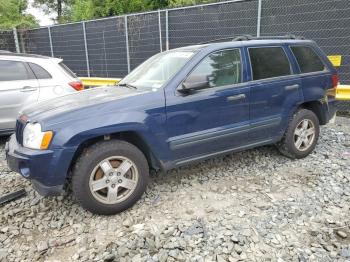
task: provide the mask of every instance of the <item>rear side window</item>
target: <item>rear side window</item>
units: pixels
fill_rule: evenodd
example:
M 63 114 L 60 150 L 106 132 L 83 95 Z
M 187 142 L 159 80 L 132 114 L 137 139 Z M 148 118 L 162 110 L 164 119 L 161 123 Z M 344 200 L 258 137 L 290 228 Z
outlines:
M 11 81 L 22 80 L 35 79 L 35 77 L 27 66 L 23 62 L 15 61 L 4 60 L 0 60 L 0 81 Z
M 291 47 L 291 49 L 299 65 L 299 67 L 301 71 L 301 73 L 306 73 L 322 71 L 326 69 L 325 66 L 320 58 L 315 52 L 312 48 L 305 46 L 293 46 L 295 47 Z
M 31 68 L 35 75 L 37 79 L 50 79 L 52 78 L 51 74 L 46 71 L 45 69 L 38 65 L 33 63 L 29 63 L 30 68 Z
M 253 76 L 253 80 L 257 80 L 276 77 L 285 76 L 291 74 L 291 70 L 289 61 L 282 47 L 262 47 L 260 48 L 249 48 L 249 53 L 251 64 Z
M 67 74 L 74 78 L 77 78 L 77 76 L 62 62 L 60 62 L 59 65 Z

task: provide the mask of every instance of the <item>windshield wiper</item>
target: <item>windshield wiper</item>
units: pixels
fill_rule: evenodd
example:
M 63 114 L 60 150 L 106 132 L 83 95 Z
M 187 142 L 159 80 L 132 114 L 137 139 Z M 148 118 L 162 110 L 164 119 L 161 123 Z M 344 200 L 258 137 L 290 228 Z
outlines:
M 130 88 L 137 89 L 137 87 L 128 83 L 124 83 L 120 84 L 117 84 L 117 86 L 125 87 Z

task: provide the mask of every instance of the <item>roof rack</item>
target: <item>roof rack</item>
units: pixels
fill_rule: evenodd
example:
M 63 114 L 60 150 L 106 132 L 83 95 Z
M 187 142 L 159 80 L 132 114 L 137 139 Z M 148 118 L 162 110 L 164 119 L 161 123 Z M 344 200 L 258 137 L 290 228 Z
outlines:
M 293 34 L 286 34 L 288 35 L 280 36 L 261 36 L 257 37 L 250 35 L 243 35 L 234 37 L 230 37 L 220 38 L 204 42 L 200 43 L 201 44 L 205 44 L 223 41 L 223 40 L 236 41 L 240 41 L 259 40 L 270 40 L 277 39 L 275 40 L 282 39 L 293 39 L 304 40 L 305 38 L 301 36 L 297 36 Z
M 0 56 L 6 56 L 21 57 L 38 58 L 48 59 L 51 57 L 46 56 L 33 54 L 21 53 L 5 52 L 0 51 Z

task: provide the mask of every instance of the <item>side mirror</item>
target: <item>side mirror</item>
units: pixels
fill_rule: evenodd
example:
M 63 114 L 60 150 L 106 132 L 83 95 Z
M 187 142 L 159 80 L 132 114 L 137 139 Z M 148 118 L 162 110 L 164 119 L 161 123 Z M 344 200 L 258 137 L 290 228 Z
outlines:
M 185 91 L 185 92 L 203 89 L 209 87 L 209 79 L 207 75 L 191 75 L 183 82 L 182 87 L 183 88 L 178 91 Z

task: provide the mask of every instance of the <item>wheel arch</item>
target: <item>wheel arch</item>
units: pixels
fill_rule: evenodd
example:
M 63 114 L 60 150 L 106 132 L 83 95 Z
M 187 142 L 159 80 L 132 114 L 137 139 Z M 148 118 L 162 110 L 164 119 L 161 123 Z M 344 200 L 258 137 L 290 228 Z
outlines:
M 324 105 L 325 104 L 318 100 L 314 101 L 310 101 L 302 103 L 299 107 L 298 110 L 301 109 L 306 109 L 311 111 L 317 116 L 320 125 L 324 125 L 327 124 L 327 119 L 325 110 Z
M 137 147 L 145 156 L 150 167 L 156 170 L 162 169 L 162 165 L 153 152 L 148 144 L 142 136 L 135 131 L 120 131 L 114 133 L 99 135 L 81 142 L 78 146 L 75 152 L 70 165 L 69 170 L 69 174 L 72 169 L 75 163 L 80 156 L 84 151 L 84 150 L 93 145 L 101 141 L 106 141 L 116 139 L 120 140 L 125 141 Z

